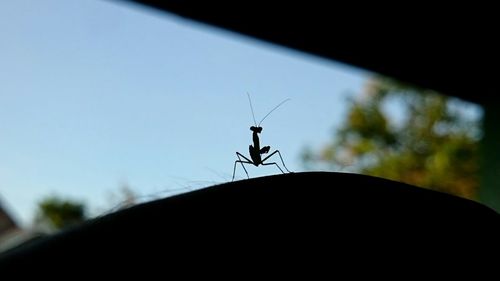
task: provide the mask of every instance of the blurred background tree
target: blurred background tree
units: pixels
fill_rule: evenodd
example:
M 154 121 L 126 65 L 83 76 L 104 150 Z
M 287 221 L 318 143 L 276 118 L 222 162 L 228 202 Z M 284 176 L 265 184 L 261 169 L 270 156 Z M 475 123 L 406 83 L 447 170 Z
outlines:
M 50 233 L 95 217 L 107 214 L 131 207 L 139 202 L 139 196 L 132 188 L 129 184 L 125 182 L 120 185 L 117 191 L 111 191 L 109 203 L 105 207 L 101 207 L 97 212 L 94 209 L 93 215 L 89 214 L 88 207 L 81 201 L 61 198 L 61 196 L 55 195 L 46 196 L 37 204 L 33 228 L 38 231 Z
M 72 225 L 82 222 L 87 219 L 86 210 L 84 203 L 73 200 L 63 199 L 57 196 L 51 195 L 41 200 L 38 204 L 35 219 L 35 224 L 49 231 L 59 230 Z
M 402 84 L 387 78 L 375 77 L 368 84 L 365 90 L 357 99 L 349 100 L 346 118 L 334 135 L 332 141 L 316 151 L 306 147 L 302 156 L 304 164 L 309 168 L 325 167 L 330 170 L 347 171 L 371 175 L 395 180 L 460 196 L 475 200 L 479 182 L 478 148 L 481 137 L 480 114 L 471 114 L 470 108 L 471 104 L 430 91 Z M 391 105 L 402 108 L 398 113 L 391 109 Z

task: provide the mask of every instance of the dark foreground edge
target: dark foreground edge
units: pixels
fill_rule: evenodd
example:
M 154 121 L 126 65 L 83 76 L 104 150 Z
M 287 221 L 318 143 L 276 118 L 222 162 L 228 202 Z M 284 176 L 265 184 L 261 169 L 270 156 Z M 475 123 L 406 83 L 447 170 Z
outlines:
M 27 273 L 27 268 L 36 269 L 60 268 L 72 271 L 126 272 L 127 266 L 142 269 L 161 264 L 163 269 L 168 269 L 175 263 L 227 264 L 252 260 L 293 261 L 303 264 L 316 259 L 315 263 L 335 257 L 345 260 L 350 256 L 363 256 L 382 252 L 408 256 L 425 253 L 428 257 L 438 253 L 446 254 L 497 249 L 499 237 L 500 215 L 479 203 L 449 195 L 375 177 L 345 173 L 307 172 L 265 177 L 222 184 L 172 197 L 141 204 L 88 222 L 55 235 L 36 240 L 11 250 L 0 255 L 0 273 L 15 272 L 19 277 Z

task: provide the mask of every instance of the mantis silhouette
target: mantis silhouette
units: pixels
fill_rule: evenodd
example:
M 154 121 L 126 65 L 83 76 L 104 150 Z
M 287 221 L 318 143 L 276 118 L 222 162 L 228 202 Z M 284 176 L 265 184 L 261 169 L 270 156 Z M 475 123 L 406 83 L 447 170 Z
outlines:
M 249 145 L 249 152 L 251 160 L 246 157 L 237 151 L 236 154 L 239 159 L 235 161 L 233 171 L 232 182 L 234 179 L 237 163 L 240 163 L 246 174 L 249 179 L 248 172 L 243 164 L 251 164 L 257 167 L 260 165 L 276 165 L 280 171 L 284 174 L 284 173 L 280 166 L 276 162 L 268 163 L 263 163 L 272 156 L 277 153 L 279 156 L 286 171 L 290 173 L 284 162 L 280 152 L 276 150 L 266 157 L 262 159 L 261 155 L 266 154 L 270 151 L 270 146 L 265 146 L 260 149 L 260 142 L 258 134 L 260 134 L 262 131 L 261 123 L 275 110 L 290 99 L 286 99 L 279 104 L 275 107 L 267 114 L 264 117 L 257 125 L 250 96 L 247 92 L 247 94 L 255 126 L 251 126 L 250 129 L 253 133 L 253 145 Z

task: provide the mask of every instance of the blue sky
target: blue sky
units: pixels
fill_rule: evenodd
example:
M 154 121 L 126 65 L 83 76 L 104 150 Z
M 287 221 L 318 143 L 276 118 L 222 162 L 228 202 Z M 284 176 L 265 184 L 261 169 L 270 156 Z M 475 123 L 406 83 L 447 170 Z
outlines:
M 251 137 L 250 127 L 253 123 L 246 93 L 251 93 L 257 121 L 284 98 L 292 98 L 265 120 L 260 143 L 280 150 L 289 169 L 301 172 L 300 152 L 306 145 L 317 146 L 326 143 L 343 117 L 346 98 L 361 91 L 370 73 L 344 65 L 338 64 L 165 14 L 115 1 L 80 1 L 49 0 L 45 1 L 0 1 L 0 195 L 11 212 L 24 224 L 30 223 L 37 200 L 49 194 L 56 194 L 84 201 L 93 208 L 109 206 L 109 194 L 125 182 L 142 196 L 164 192 L 194 189 L 231 180 L 236 150 L 247 155 Z M 279 173 L 274 166 L 247 169 L 252 177 Z M 244 172 L 238 167 L 237 178 L 244 178 Z

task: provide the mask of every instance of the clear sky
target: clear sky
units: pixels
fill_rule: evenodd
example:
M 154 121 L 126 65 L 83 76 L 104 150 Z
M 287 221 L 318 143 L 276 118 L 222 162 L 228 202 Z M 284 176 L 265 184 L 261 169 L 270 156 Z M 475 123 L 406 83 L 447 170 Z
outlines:
M 106 206 L 109 194 L 125 182 L 141 195 L 194 189 L 231 180 L 236 150 L 247 155 L 251 137 L 250 127 L 253 123 L 246 93 L 251 93 L 257 121 L 285 98 L 292 98 L 265 120 L 260 143 L 280 150 L 289 169 L 301 172 L 300 152 L 306 146 L 318 146 L 328 141 L 336 125 L 342 121 L 347 97 L 360 92 L 370 73 L 349 66 L 338 64 L 162 13 L 117 1 L 20 0 L 16 1 L 0 1 L 0 194 L 2 201 L 23 225 L 31 222 L 36 202 L 45 195 L 56 194 L 84 201 L 92 207 Z M 279 173 L 276 167 L 247 168 L 252 177 Z M 245 178 L 244 172 L 238 166 L 237 179 Z

